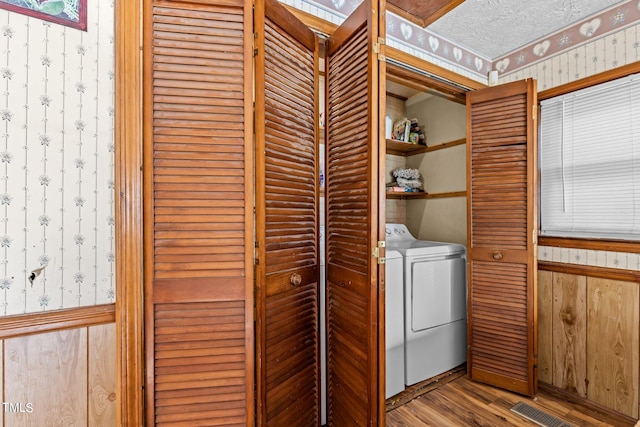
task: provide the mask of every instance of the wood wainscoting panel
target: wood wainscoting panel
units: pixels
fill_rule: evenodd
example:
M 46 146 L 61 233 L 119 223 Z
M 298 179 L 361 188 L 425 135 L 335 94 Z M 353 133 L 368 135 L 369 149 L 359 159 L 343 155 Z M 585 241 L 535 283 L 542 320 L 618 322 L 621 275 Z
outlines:
M 74 425 L 80 426 L 87 425 L 87 328 L 83 328 L 8 339 L 5 341 L 4 364 L 4 402 L 32 404 L 33 412 L 5 412 L 5 424 L 14 427 L 27 426 Z
M 638 419 L 638 402 L 639 326 L 639 292 L 637 283 L 610 280 L 588 277 L 587 282 L 588 301 L 587 360 L 587 377 L 589 381 L 587 392 L 588 399 Z
M 117 426 L 116 413 L 116 355 L 115 346 L 116 342 L 115 323 L 90 327 L 88 333 L 88 394 L 88 426 Z
M 582 397 L 586 397 L 586 313 L 586 277 L 557 273 L 553 273 L 553 308 L 552 312 L 553 326 L 553 384 L 562 389 Z
M 538 276 L 538 376 L 540 381 L 551 384 L 553 381 L 553 343 L 552 339 L 553 335 L 552 331 L 553 323 L 552 311 L 553 303 L 553 273 L 548 271 L 539 271 Z

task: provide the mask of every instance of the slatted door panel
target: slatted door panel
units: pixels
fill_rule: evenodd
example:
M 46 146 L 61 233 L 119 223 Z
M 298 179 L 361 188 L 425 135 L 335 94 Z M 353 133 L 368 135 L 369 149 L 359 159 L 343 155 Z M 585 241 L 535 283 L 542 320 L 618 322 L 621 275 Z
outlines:
M 376 259 L 372 257 L 372 248 L 377 245 L 379 223 L 378 214 L 385 215 L 379 210 L 378 177 L 378 81 L 379 65 L 372 49 L 378 30 L 375 20 L 377 5 L 366 0 L 330 38 L 328 43 L 326 108 L 327 112 L 327 182 L 326 261 L 327 275 L 327 350 L 328 426 L 384 425 L 384 417 L 379 414 L 380 405 L 378 393 L 385 394 L 379 383 L 379 367 L 384 365 L 384 360 L 379 361 L 378 346 L 384 344 L 379 341 L 378 304 L 380 292 Z
M 469 197 L 469 371 L 472 378 L 524 394 L 533 395 L 537 387 L 536 356 L 535 237 L 537 232 L 536 169 L 535 81 L 529 80 L 472 92 L 467 97 L 468 121 Z
M 149 1 L 145 2 L 146 53 L 145 62 L 145 245 L 146 415 L 147 425 L 248 425 L 253 423 L 252 246 L 252 172 L 251 135 L 244 128 L 251 125 L 251 73 L 245 65 L 251 61 L 251 39 L 250 4 L 242 1 Z
M 255 4 L 256 58 L 256 169 L 257 268 L 258 425 L 279 426 L 311 426 L 320 424 L 319 300 L 318 123 L 318 40 L 314 34 L 274 0 L 267 0 Z

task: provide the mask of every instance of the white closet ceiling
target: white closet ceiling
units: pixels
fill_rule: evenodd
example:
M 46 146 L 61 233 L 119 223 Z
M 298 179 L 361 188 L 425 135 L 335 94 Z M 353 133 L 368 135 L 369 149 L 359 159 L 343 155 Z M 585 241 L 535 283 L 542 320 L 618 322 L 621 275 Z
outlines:
M 493 60 L 559 30 L 613 6 L 626 4 L 625 7 L 640 7 L 639 0 L 534 0 L 467 0 L 426 28 L 430 31 L 452 42 Z M 582 25 L 580 31 L 595 31 L 603 23 L 596 17 L 595 19 Z

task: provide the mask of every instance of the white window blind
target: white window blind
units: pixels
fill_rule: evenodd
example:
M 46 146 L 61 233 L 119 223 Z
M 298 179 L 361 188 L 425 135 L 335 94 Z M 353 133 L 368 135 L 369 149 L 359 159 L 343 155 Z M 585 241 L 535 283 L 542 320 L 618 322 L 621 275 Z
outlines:
M 540 173 L 540 206 L 541 234 L 550 236 L 640 240 L 640 75 L 635 75 L 578 91 L 541 102 L 539 157 Z

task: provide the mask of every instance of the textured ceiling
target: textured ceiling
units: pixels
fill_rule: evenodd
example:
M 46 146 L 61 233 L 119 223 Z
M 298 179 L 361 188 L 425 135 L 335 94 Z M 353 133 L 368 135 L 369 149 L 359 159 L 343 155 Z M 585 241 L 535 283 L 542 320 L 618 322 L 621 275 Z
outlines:
M 466 1 L 429 26 L 428 30 L 454 43 L 465 47 L 492 60 L 502 56 L 522 46 L 532 42 L 590 16 L 602 10 L 629 1 L 609 0 L 466 0 Z

